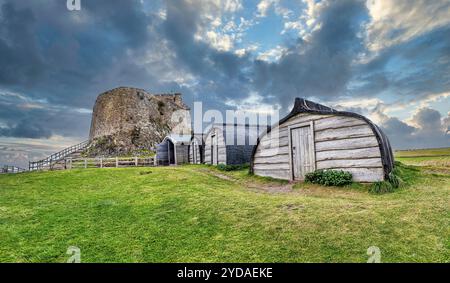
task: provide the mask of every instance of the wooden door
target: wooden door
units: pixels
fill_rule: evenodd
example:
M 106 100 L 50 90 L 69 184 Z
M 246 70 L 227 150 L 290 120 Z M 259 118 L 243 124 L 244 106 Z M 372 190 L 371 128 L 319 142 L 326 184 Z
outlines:
M 310 126 L 305 126 L 291 129 L 291 146 L 292 166 L 293 178 L 296 180 L 304 180 L 306 174 L 314 171 L 315 169 L 314 151 L 312 133 Z
M 193 152 L 193 163 L 196 164 L 197 164 L 197 146 L 195 142 L 194 141 Z
M 217 137 L 218 136 L 214 135 L 212 137 L 212 149 L 211 147 L 212 153 L 211 151 L 212 163 L 213 165 L 217 165 L 218 163 L 218 148 Z
M 197 157 L 198 151 L 198 144 L 196 140 L 194 140 L 193 145 L 193 163 L 196 164 L 198 163 Z

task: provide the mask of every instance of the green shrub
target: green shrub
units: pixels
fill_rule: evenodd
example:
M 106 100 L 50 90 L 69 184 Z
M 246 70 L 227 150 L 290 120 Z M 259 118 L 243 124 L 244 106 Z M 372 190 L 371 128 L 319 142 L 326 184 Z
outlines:
M 372 184 L 369 188 L 369 192 L 375 194 L 381 194 L 393 192 L 395 190 L 393 186 L 390 182 L 386 181 L 381 181 L 383 182 L 377 182 Z
M 305 182 L 322 185 L 329 186 L 343 186 L 348 185 L 352 183 L 352 175 L 350 172 L 346 172 L 341 170 L 337 171 L 338 170 L 318 170 L 311 173 L 306 174 L 305 178 Z
M 379 182 L 377 182 L 373 184 L 369 187 L 369 191 L 370 193 L 379 194 L 389 193 L 393 192 L 397 189 L 404 185 L 405 183 L 401 177 L 403 164 L 399 163 L 396 162 L 394 168 L 385 181 Z
M 218 166 L 217 164 L 217 169 L 221 171 L 239 171 L 244 169 L 248 169 L 249 167 L 249 165 L 248 164 L 238 165 L 231 165 L 219 164 Z
M 394 171 L 390 173 L 388 177 L 388 181 L 392 186 L 395 189 L 399 188 L 400 184 L 400 180 L 397 176 Z

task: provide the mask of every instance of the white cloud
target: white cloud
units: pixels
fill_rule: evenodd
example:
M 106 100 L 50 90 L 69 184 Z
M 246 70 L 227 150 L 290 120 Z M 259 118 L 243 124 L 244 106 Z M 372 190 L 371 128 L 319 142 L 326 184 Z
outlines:
M 48 103 L 48 101 L 44 99 L 37 99 L 30 97 L 26 96 L 26 95 L 13 92 L 6 91 L 4 90 L 0 90 L 0 101 L 3 105 L 7 105 L 16 106 L 22 109 L 42 109 L 48 111 L 71 111 L 86 114 L 92 113 L 91 109 L 71 107 L 64 105 L 52 104 Z
M 269 62 L 273 62 L 278 61 L 281 57 L 287 50 L 287 48 L 279 45 L 278 44 L 275 48 L 267 50 L 258 54 L 257 59 L 260 60 Z
M 269 9 L 273 4 L 274 0 L 262 0 L 258 3 L 257 8 L 257 10 L 258 14 L 256 14 L 260 17 L 264 17 L 267 16 L 267 13 Z
M 370 50 L 375 51 L 410 40 L 415 37 L 437 28 L 450 24 L 450 1 L 446 0 L 419 0 L 415 1 L 407 0 L 368 0 L 366 3 L 371 19 L 367 26 L 367 34 L 368 32 L 367 45 Z
M 247 98 L 238 101 L 229 99 L 226 101 L 226 105 L 233 107 L 240 111 L 256 113 L 260 113 L 272 115 L 278 115 L 278 111 L 282 108 L 279 104 L 269 104 L 264 102 L 264 97 L 259 94 L 260 93 L 255 92 L 251 92 Z
M 276 15 L 280 16 L 285 19 L 289 19 L 293 12 L 290 10 L 286 8 L 281 5 L 280 0 L 262 0 L 258 3 L 257 8 L 257 12 L 256 16 L 259 17 L 266 17 L 268 13 L 269 10 L 273 7 L 274 10 Z
M 257 44 L 250 44 L 244 48 L 238 49 L 233 52 L 240 57 L 241 57 L 249 53 L 256 51 L 259 47 Z
M 282 34 L 283 34 L 290 30 L 296 30 L 300 32 L 302 30 L 303 26 L 301 22 L 299 21 L 289 21 L 284 23 L 284 27 L 281 33 Z
M 159 18 L 160 17 L 162 20 L 166 20 L 167 16 L 167 11 L 164 9 L 160 9 L 157 14 Z
M 10 138 L 2 137 L 0 140 L 0 166 L 5 165 L 11 165 L 18 166 L 25 169 L 28 168 L 28 161 L 34 161 L 42 159 L 52 154 L 70 146 L 83 142 L 79 139 L 67 138 L 60 136 L 53 136 L 48 139 L 38 139 L 16 138 Z
M 221 0 L 223 1 L 218 0 L 217 2 L 220 2 L 221 7 L 222 6 L 225 11 L 234 13 L 242 9 L 243 7 L 241 1 L 242 0 Z
M 378 98 L 358 98 L 360 99 L 349 98 L 349 100 L 342 100 L 344 101 L 334 102 L 339 106 L 345 108 L 359 107 L 368 108 L 372 107 L 373 108 L 375 107 L 381 103 L 383 103 L 383 101 Z
M 443 99 L 450 97 L 450 92 L 447 92 L 443 93 L 438 93 L 430 94 L 426 96 L 422 99 L 421 100 L 413 101 L 414 102 L 418 102 L 421 108 L 422 107 L 429 107 L 431 103 L 435 102 L 440 101 Z
M 320 28 L 321 26 L 319 19 L 319 17 L 323 9 L 329 5 L 329 1 L 327 0 L 322 1 L 308 0 L 302 0 L 303 6 L 304 7 L 301 11 L 301 13 L 298 19 L 290 20 L 286 20 L 284 23 L 284 27 L 281 34 L 284 34 L 290 30 L 294 30 L 298 31 L 298 35 L 307 42 L 311 35 L 311 33 Z M 289 17 L 284 18 L 288 19 Z
M 232 36 L 228 34 L 224 34 L 218 33 L 214 31 L 207 31 L 206 34 L 206 39 L 209 43 L 211 46 L 220 51 L 230 51 L 234 46 L 234 41 Z
M 199 13 L 201 20 L 197 32 L 194 36 L 196 40 L 205 42 L 214 48 L 220 51 L 232 51 L 238 42 L 240 42 L 246 30 L 255 23 L 254 22 L 240 18 L 236 19 L 236 13 L 243 8 L 241 0 L 210 0 L 202 3 L 202 5 L 198 5 L 200 10 Z

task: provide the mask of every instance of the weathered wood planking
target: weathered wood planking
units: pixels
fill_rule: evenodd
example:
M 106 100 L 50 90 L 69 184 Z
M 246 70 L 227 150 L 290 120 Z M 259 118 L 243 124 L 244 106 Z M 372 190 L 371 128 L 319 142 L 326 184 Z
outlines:
M 315 121 L 315 130 L 316 132 L 324 130 L 335 129 L 345 127 L 357 126 L 364 125 L 368 125 L 365 121 L 351 117 L 341 116 L 330 116 L 332 117 L 328 117 Z
M 280 129 L 287 128 L 290 126 L 298 124 L 307 123 L 311 121 L 314 121 L 333 116 L 334 115 L 320 115 L 304 114 L 300 114 L 294 117 L 293 117 L 284 123 L 280 125 L 279 124 Z
M 265 149 L 288 146 L 289 142 L 289 140 L 288 136 L 284 136 L 286 137 L 282 137 L 279 139 L 275 139 L 267 140 L 261 143 L 260 144 L 261 151 L 263 149 Z
M 381 159 L 381 155 L 380 151 L 378 147 L 373 147 L 369 148 L 356 149 L 346 150 L 340 150 L 328 151 L 316 152 L 316 161 L 328 160 L 345 159 L 353 159 L 372 158 L 377 157 Z
M 291 179 L 290 172 L 289 170 L 283 169 L 272 169 L 268 170 L 262 169 L 254 169 L 254 174 L 259 176 L 270 177 L 280 179 L 289 180 Z
M 176 158 L 177 164 L 181 164 L 188 163 L 188 145 L 177 145 L 175 149 L 176 150 L 175 155 L 176 153 Z
M 384 179 L 384 172 L 381 160 L 381 155 L 378 142 L 370 126 L 362 119 L 352 117 L 333 115 L 321 115 L 302 113 L 290 119 L 286 122 L 273 129 L 274 134 L 271 136 L 267 135 L 263 136 L 255 152 L 253 163 L 255 175 L 268 176 L 283 179 L 292 179 L 292 172 L 289 163 L 289 138 L 288 127 L 303 126 L 313 120 L 315 153 L 315 164 L 317 169 L 330 169 L 343 170 L 353 173 L 355 181 L 364 182 L 369 182 L 380 181 Z
M 219 151 L 219 153 L 217 161 L 220 164 L 227 164 L 227 159 L 226 148 L 224 153 L 220 153 Z
M 279 163 L 281 164 L 275 163 L 271 163 L 273 164 L 255 164 L 254 167 L 255 169 L 260 170 L 289 170 L 289 164 L 287 163 Z
M 267 148 L 269 149 L 260 150 L 262 149 L 258 147 L 258 148 L 255 154 L 256 157 L 269 157 L 279 155 L 288 155 L 289 153 L 289 147 L 287 146 L 282 146 L 284 147 Z
M 371 136 L 369 137 L 355 138 L 349 139 L 337 140 L 317 142 L 315 143 L 316 147 L 316 152 L 331 150 L 341 150 L 354 149 L 372 147 L 378 147 L 378 142 L 375 136 Z
M 363 159 L 359 159 L 341 160 L 331 160 L 317 161 L 316 165 L 318 170 L 319 169 L 323 169 L 346 168 L 382 168 L 383 166 L 380 158 L 367 158 Z
M 204 160 L 206 164 L 210 164 L 212 163 L 212 159 L 211 152 L 212 150 L 217 150 L 217 163 L 220 164 L 226 164 L 226 160 L 227 158 L 226 153 L 225 138 L 223 134 L 223 129 L 220 127 L 214 127 L 209 133 L 205 140 L 205 160 Z M 213 135 L 215 135 L 215 139 L 217 143 L 217 144 L 214 149 L 213 149 L 212 138 Z
M 342 139 L 346 139 L 360 137 L 365 137 L 375 135 L 369 125 L 361 125 L 359 126 L 355 126 L 335 129 L 331 129 L 318 132 L 315 133 L 315 140 L 316 142 Z
M 255 160 L 255 164 L 262 164 L 281 163 L 289 163 L 289 154 L 283 154 L 281 155 L 277 155 L 269 157 L 262 157 L 258 158 Z
M 195 164 L 200 164 L 201 162 L 200 146 L 199 146 L 197 142 L 191 142 L 189 148 L 189 159 L 190 163 Z
M 288 127 L 294 125 L 302 123 L 307 123 L 311 121 L 315 121 L 315 123 L 319 123 L 321 120 L 330 119 L 336 118 L 336 116 L 330 115 L 319 115 L 301 114 L 292 118 L 286 122 L 272 129 L 268 134 L 264 136 L 260 142 L 260 146 L 263 148 L 266 148 L 287 146 L 289 143 L 288 135 L 289 135 L 288 131 Z
M 354 181 L 359 182 L 375 182 L 380 181 L 384 179 L 384 172 L 383 168 L 335 168 L 335 170 L 343 170 L 352 173 L 353 179 Z

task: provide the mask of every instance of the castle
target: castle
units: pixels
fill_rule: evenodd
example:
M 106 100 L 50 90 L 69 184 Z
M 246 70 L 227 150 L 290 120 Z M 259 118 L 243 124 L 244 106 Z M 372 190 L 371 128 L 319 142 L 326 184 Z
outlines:
M 120 87 L 103 93 L 98 96 L 94 106 L 89 138 L 90 144 L 89 149 L 90 155 L 109 155 L 126 154 L 141 150 L 147 150 L 154 147 L 170 133 L 176 132 L 178 134 L 191 134 L 191 127 L 189 109 L 183 102 L 181 94 L 177 93 L 171 94 L 151 94 L 142 89 L 126 87 Z

